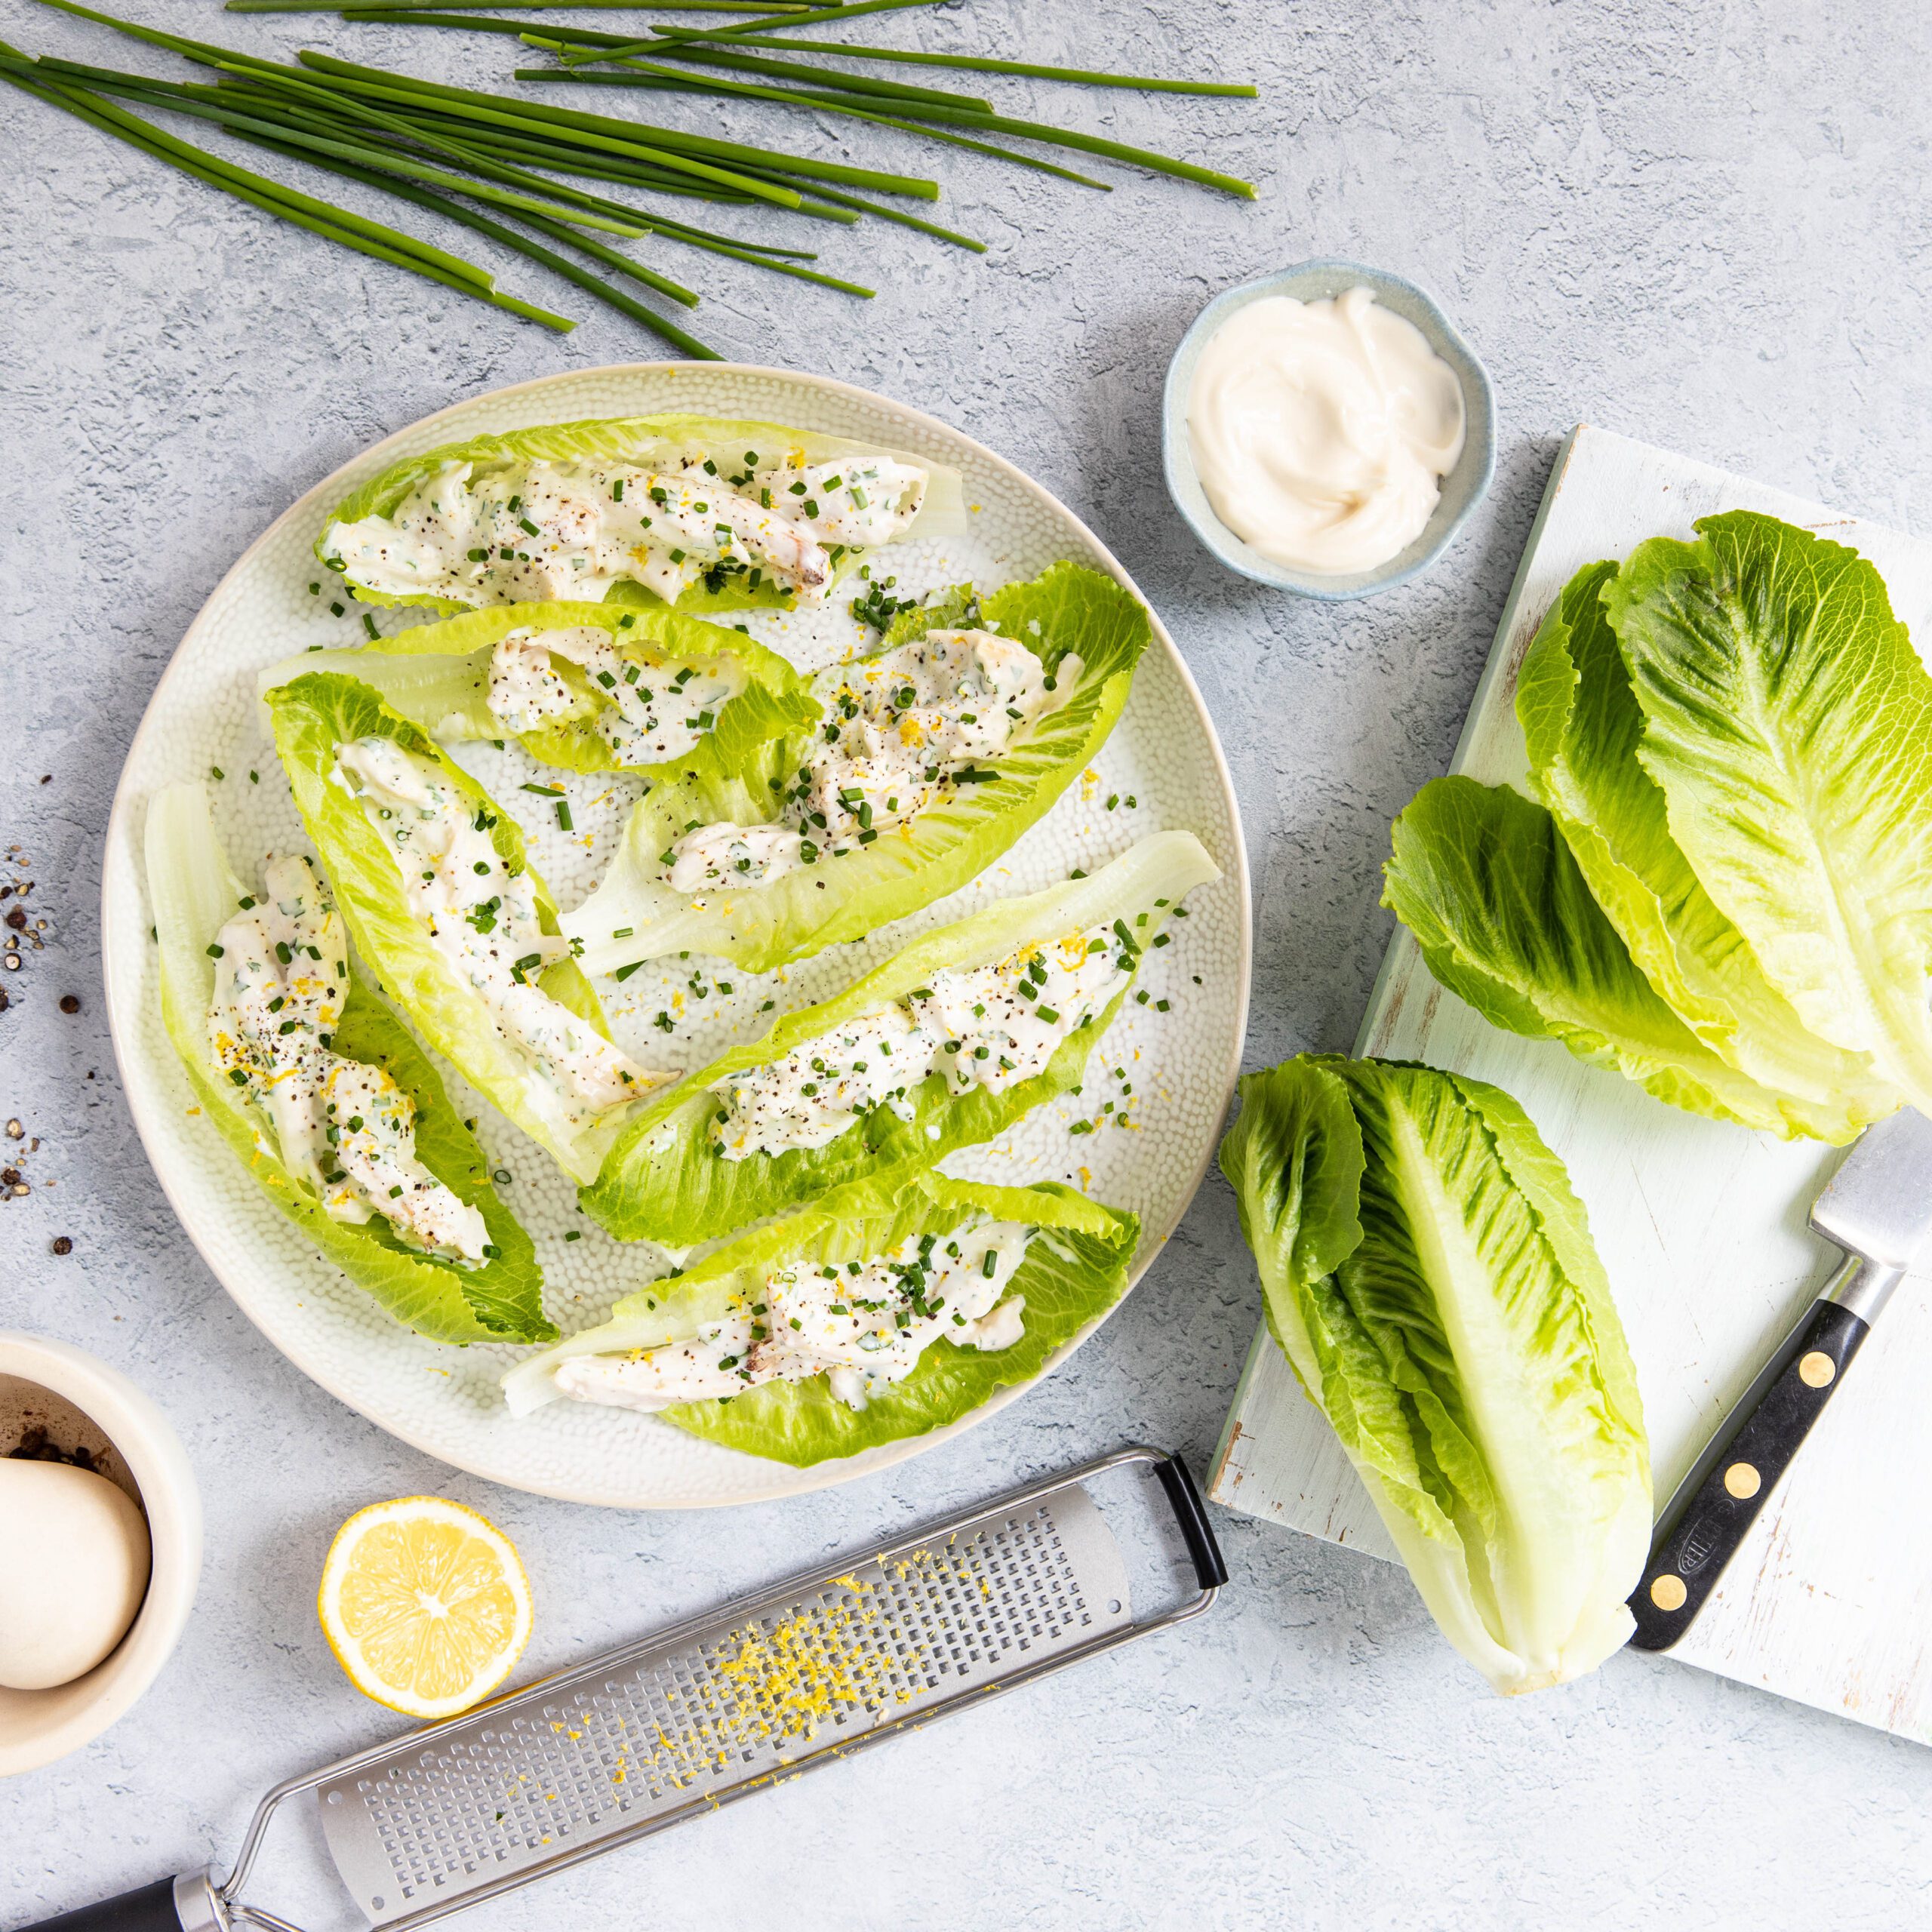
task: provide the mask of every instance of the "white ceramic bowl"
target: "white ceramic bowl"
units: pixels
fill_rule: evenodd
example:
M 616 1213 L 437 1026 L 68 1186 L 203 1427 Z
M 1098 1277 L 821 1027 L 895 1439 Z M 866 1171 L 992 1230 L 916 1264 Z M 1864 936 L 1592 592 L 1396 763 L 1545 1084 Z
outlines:
M 1254 580 L 1315 601 L 1346 601 L 1393 588 L 1429 568 L 1448 546 L 1489 488 L 1494 468 L 1496 438 L 1493 390 L 1484 367 L 1432 298 L 1417 285 L 1343 258 L 1324 258 L 1296 265 L 1226 291 L 1208 304 L 1183 337 L 1170 365 L 1164 392 L 1163 426 L 1164 473 L 1171 497 L 1203 544 L 1229 568 Z M 1324 577 L 1290 568 L 1262 555 L 1224 524 L 1210 504 L 1195 469 L 1186 417 L 1195 369 L 1210 339 L 1237 310 L 1265 297 L 1283 296 L 1306 302 L 1340 295 L 1355 287 L 1367 287 L 1380 305 L 1414 325 L 1459 378 L 1466 409 L 1466 443 L 1457 462 L 1441 481 L 1440 500 L 1420 537 L 1374 571 Z
M 199 1497 L 187 1457 L 171 1426 L 159 1408 L 125 1377 L 71 1345 L 14 1331 L 0 1331 L 0 1400 L 11 1413 L 23 1407 L 22 1382 L 53 1398 L 44 1405 L 57 1417 L 77 1409 L 115 1453 L 105 1473 L 135 1491 L 146 1516 L 152 1549 L 152 1570 L 142 1607 L 123 1641 L 95 1669 L 69 1684 L 37 1691 L 0 1688 L 0 1777 L 27 1771 L 65 1756 L 99 1735 L 120 1718 L 153 1681 L 178 1640 L 193 1602 L 202 1560 L 202 1521 Z M 41 1407 L 26 1391 L 25 1406 Z

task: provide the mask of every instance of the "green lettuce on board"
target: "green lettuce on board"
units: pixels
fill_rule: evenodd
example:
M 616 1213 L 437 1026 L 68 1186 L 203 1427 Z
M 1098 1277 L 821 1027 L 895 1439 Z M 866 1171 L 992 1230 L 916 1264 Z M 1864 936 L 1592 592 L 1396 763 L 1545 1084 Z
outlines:
M 964 589 L 896 619 L 880 648 L 890 650 L 936 629 L 989 627 L 1023 642 L 1042 659 L 1050 675 L 1069 653 L 1078 655 L 1083 668 L 1068 701 L 1020 731 L 998 757 L 978 761 L 989 777 L 964 784 L 871 841 L 750 888 L 684 895 L 669 887 L 661 855 L 689 824 L 769 823 L 775 798 L 801 762 L 810 737 L 779 741 L 728 781 L 683 779 L 658 787 L 636 807 L 611 867 L 594 893 L 563 922 L 589 972 L 605 974 L 638 961 L 689 950 L 758 972 L 804 958 L 916 912 L 976 878 L 1041 818 L 1099 751 L 1124 709 L 1137 663 L 1152 632 L 1145 607 L 1115 580 L 1072 562 L 1060 562 L 1038 577 L 976 599 Z M 820 691 L 829 694 L 851 672 L 849 665 L 820 674 Z
M 1801 1133 L 1844 1141 L 1857 1131 L 1837 1114 L 1764 1088 L 1718 1055 L 1660 997 L 1591 894 L 1589 883 L 1550 811 L 1506 786 L 1489 787 L 1458 775 L 1430 781 L 1394 823 L 1383 900 L 1415 937 L 1433 977 L 1494 1025 L 1529 1037 L 1558 1039 L 1580 1060 L 1618 1072 L 1660 1100 L 1694 1112 L 1789 1137 Z
M 1663 794 L 1670 830 L 1705 891 L 1813 1035 L 1847 1055 L 1863 1056 L 1916 1107 L 1932 1112 L 1932 683 L 1874 567 L 1855 552 L 1761 514 L 1730 512 L 1699 521 L 1695 543 L 1657 538 L 1639 546 L 1602 594 L 1644 718 L 1638 760 Z
M 1609 1287 L 1565 1171 L 1514 1100 L 1487 1083 L 1410 1063 L 1303 1056 L 1240 1081 L 1241 1112 L 1220 1153 L 1260 1273 L 1269 1327 L 1305 1390 L 1330 1421 L 1436 1622 L 1456 1649 L 1505 1694 L 1536 1690 L 1586 1673 L 1625 1642 L 1635 1626 L 1626 1603 L 1647 1559 L 1653 1516 L 1648 1454 L 1638 1386 Z
M 382 1068 L 414 1104 L 416 1155 L 435 1177 L 482 1217 L 494 1254 L 475 1266 L 425 1252 L 398 1239 L 380 1217 L 358 1225 L 331 1217 L 311 1180 L 285 1162 L 268 1115 L 223 1073 L 211 1049 L 208 1026 L 217 971 L 209 948 L 247 897 L 219 844 L 202 787 L 189 783 L 167 787 L 150 800 L 145 837 L 146 863 L 158 950 L 161 1013 L 202 1115 L 214 1125 L 270 1199 L 325 1257 L 397 1320 L 432 1340 L 451 1343 L 555 1341 L 558 1331 L 542 1312 L 541 1277 L 531 1241 L 490 1186 L 488 1158 L 452 1107 L 435 1070 L 401 1025 L 352 970 L 331 1045 L 339 1056 Z
M 983 1219 L 1021 1223 L 1038 1229 L 1008 1291 L 1025 1298 L 1023 1333 L 1011 1347 L 990 1353 L 935 1340 L 904 1381 L 875 1390 L 865 1407 L 854 1410 L 833 1397 L 823 1374 L 804 1381 L 764 1383 L 728 1400 L 682 1403 L 659 1412 L 678 1428 L 746 1453 L 804 1467 L 943 1427 L 979 1408 L 1000 1389 L 1031 1380 L 1055 1352 L 1094 1324 L 1124 1294 L 1140 1229 L 1135 1216 L 1104 1207 L 1054 1183 L 1017 1189 L 958 1181 L 921 1169 L 887 1172 L 854 1182 L 781 1219 L 739 1235 L 679 1275 L 652 1283 L 620 1301 L 604 1325 L 572 1337 L 504 1378 L 505 1394 L 513 1415 L 522 1416 L 564 1396 L 553 1380 L 557 1365 L 576 1355 L 632 1353 L 675 1344 L 762 1300 L 764 1283 L 783 1267 L 863 1263 L 928 1233 L 940 1239 Z
M 266 694 L 276 746 L 305 828 L 321 857 L 353 940 L 382 990 L 399 1005 L 423 1037 L 512 1122 L 548 1151 L 581 1184 L 593 1179 L 628 1110 L 619 1106 L 586 1122 L 573 1122 L 521 1050 L 497 1026 L 483 998 L 436 946 L 405 897 L 396 860 L 356 795 L 337 779 L 338 747 L 368 737 L 387 738 L 424 764 L 489 820 L 489 838 L 506 871 L 531 876 L 543 933 L 557 933 L 555 903 L 527 860 L 521 835 L 511 817 L 420 727 L 392 710 L 373 689 L 340 673 L 309 672 Z M 608 1037 L 608 1026 L 594 991 L 573 958 L 552 962 L 534 981 L 540 989 Z
M 287 659 L 260 675 L 263 691 L 308 672 L 337 669 L 376 690 L 392 709 L 442 741 L 501 740 L 511 735 L 540 763 L 585 773 L 623 770 L 653 781 L 686 774 L 718 779 L 749 763 L 771 740 L 810 727 L 820 712 L 806 678 L 783 658 L 738 632 L 661 608 L 629 608 L 607 601 L 529 603 L 491 606 L 351 648 Z M 613 646 L 645 680 L 685 669 L 730 680 L 734 688 L 691 751 L 658 764 L 621 764 L 597 721 L 614 709 L 589 672 L 556 657 L 552 665 L 575 700 L 572 711 L 534 730 L 511 734 L 488 705 L 491 663 L 497 645 L 512 632 L 592 627 L 609 633 Z
M 555 423 L 467 438 L 396 461 L 356 490 L 328 514 L 315 543 L 315 555 L 329 569 L 340 568 L 340 530 L 371 518 L 388 518 L 420 485 L 445 469 L 468 465 L 472 475 L 538 462 L 624 465 L 675 470 L 688 457 L 702 458 L 725 479 L 739 474 L 747 454 L 799 467 L 854 456 L 884 457 L 918 465 L 928 473 L 919 513 L 895 541 L 959 534 L 966 527 L 962 480 L 949 468 L 888 447 L 768 423 L 672 414 Z M 754 588 L 746 571 L 729 568 L 715 571 L 678 598 L 676 608 L 688 614 L 792 606 L 793 595 L 767 579 Z M 395 595 L 359 583 L 343 571 L 352 596 L 376 605 L 420 605 L 454 614 L 466 607 L 463 599 L 430 593 Z M 635 582 L 614 586 L 608 596 L 619 603 L 663 608 L 662 600 Z M 852 573 L 872 552 L 851 547 L 835 558 L 835 582 Z
M 1869 1054 L 1846 1052 L 1808 1030 L 1793 1007 L 1767 980 L 1749 943 L 1707 894 L 1671 830 L 1664 794 L 1643 764 L 1644 719 L 1603 598 L 1619 574 L 1615 562 L 1598 562 L 1577 573 L 1546 617 L 1518 672 L 1516 710 L 1526 736 L 1535 793 L 1552 814 L 1595 899 L 1660 998 L 1716 1054 L 1779 1099 L 1790 1131 L 1841 1143 L 1900 1105 L 1902 1095 L 1880 1076 Z
M 1099 872 L 1031 895 L 995 902 L 968 918 L 922 936 L 834 998 L 786 1014 L 760 1040 L 728 1052 L 645 1106 L 626 1125 L 595 1183 L 580 1195 L 585 1209 L 614 1235 L 681 1250 L 819 1197 L 832 1187 L 886 1168 L 931 1165 L 954 1150 L 992 1139 L 1038 1106 L 1079 1084 L 1089 1055 L 1132 990 L 1131 979 L 1103 1010 L 1066 1037 L 1042 1072 L 998 1093 L 979 1086 L 955 1096 L 943 1072 L 931 1074 L 908 1096 L 909 1118 L 882 1104 L 826 1145 L 727 1159 L 712 1134 L 721 1086 L 733 1077 L 777 1060 L 829 1032 L 906 998 L 939 970 L 981 968 L 1097 926 L 1119 926 L 1137 949 L 1149 947 L 1186 892 L 1219 877 L 1219 869 L 1192 833 L 1171 831 L 1146 837 Z

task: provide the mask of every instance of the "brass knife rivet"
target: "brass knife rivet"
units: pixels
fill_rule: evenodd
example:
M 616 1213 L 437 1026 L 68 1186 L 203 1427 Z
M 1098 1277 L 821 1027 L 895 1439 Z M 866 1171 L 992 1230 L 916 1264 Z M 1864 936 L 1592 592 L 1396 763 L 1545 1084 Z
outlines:
M 1747 1500 L 1756 1494 L 1762 1484 L 1759 1471 L 1747 1463 L 1740 1462 L 1732 1465 L 1724 1471 L 1724 1485 L 1730 1496 L 1739 1500 Z
M 1801 1359 L 1798 1367 L 1801 1379 L 1807 1386 L 1820 1389 L 1829 1385 L 1837 1374 L 1837 1364 L 1827 1353 L 1815 1350 L 1806 1353 Z
M 1651 1587 L 1650 1593 L 1653 1603 L 1659 1608 L 1667 1612 L 1673 1612 L 1682 1607 L 1687 1598 L 1687 1592 L 1684 1580 L 1676 1574 L 1666 1574 L 1656 1577 Z

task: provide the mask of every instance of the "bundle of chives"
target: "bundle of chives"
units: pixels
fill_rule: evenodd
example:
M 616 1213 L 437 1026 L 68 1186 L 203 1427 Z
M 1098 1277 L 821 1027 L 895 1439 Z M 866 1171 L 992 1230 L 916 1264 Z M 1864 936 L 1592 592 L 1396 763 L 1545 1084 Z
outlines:
M 304 50 L 300 63 L 336 90 L 408 104 L 435 105 L 447 113 L 516 126 L 536 122 L 569 129 L 577 144 L 601 146 L 613 140 L 623 143 L 620 151 L 695 180 L 742 189 L 753 198 L 788 208 L 795 205 L 796 189 L 734 176 L 729 165 L 736 161 L 755 164 L 769 174 L 833 180 L 842 185 L 936 201 L 939 185 L 932 180 L 848 166 L 622 119 L 548 107 L 512 97 L 452 88 Z M 42 0 L 42 4 L 91 20 L 206 66 L 232 65 L 272 74 L 292 71 L 272 61 L 126 21 L 71 0 Z
M 120 20 L 73 0 L 44 1 L 217 71 L 215 86 L 189 85 L 57 61 L 28 62 L 0 45 L 0 78 L 285 219 L 554 328 L 572 324 L 497 293 L 488 272 L 410 237 L 238 168 L 109 105 L 105 94 L 214 123 L 242 140 L 354 180 L 457 220 L 558 272 L 694 355 L 712 351 L 589 270 L 531 240 L 526 229 L 549 238 L 675 301 L 695 306 L 697 294 L 582 232 L 658 237 L 863 297 L 873 291 L 802 264 L 817 259 L 810 251 L 747 242 L 557 179 L 603 183 L 703 202 L 777 208 L 804 218 L 848 224 L 873 216 L 983 254 L 983 242 L 873 198 L 939 198 L 937 181 L 492 92 L 445 85 L 304 50 L 293 66 Z M 756 100 L 858 120 L 1104 190 L 1109 184 L 1011 144 L 1017 142 L 1089 153 L 1247 198 L 1251 184 L 1171 155 L 1051 124 L 1002 115 L 977 94 L 856 73 L 849 63 L 912 64 L 1115 88 L 1253 98 L 1247 85 L 1161 78 L 821 38 L 817 30 L 837 22 L 943 3 L 944 0 L 226 0 L 235 12 L 339 12 L 346 20 L 509 33 L 552 56 L 555 68 L 516 70 L 518 80 L 642 89 L 689 97 Z M 599 5 L 731 17 L 714 25 L 649 22 L 647 35 L 486 17 Z

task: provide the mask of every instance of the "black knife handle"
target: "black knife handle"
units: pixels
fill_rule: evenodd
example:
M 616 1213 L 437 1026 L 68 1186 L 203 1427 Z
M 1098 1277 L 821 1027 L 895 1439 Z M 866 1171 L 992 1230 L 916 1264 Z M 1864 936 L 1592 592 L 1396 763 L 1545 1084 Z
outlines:
M 1829 1401 L 1869 1331 L 1869 1322 L 1835 1300 L 1820 1300 L 1714 1439 L 1720 1448 L 1685 1507 L 1662 1527 L 1638 1588 L 1627 1601 L 1637 1623 L 1633 1647 L 1654 1651 L 1669 1649 L 1687 1630 Z
M 182 1932 L 182 1921 L 176 1907 L 176 1881 L 171 1877 L 110 1900 L 74 1909 L 21 1930 L 24 1932 Z

